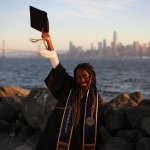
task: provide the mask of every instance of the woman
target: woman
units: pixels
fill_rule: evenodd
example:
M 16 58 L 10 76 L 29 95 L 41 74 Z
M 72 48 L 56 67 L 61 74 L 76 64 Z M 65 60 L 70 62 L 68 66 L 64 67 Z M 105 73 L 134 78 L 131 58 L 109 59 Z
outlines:
M 99 109 L 102 102 L 102 98 L 100 96 L 97 91 L 96 84 L 96 76 L 92 66 L 90 64 L 86 63 L 79 64 L 74 70 L 74 77 L 71 77 L 66 71 L 64 67 L 60 63 L 55 50 L 54 50 L 52 42 L 49 33 L 43 31 L 42 38 L 46 41 L 48 46 L 48 50 L 42 50 L 41 55 L 47 58 L 50 58 L 52 65 L 52 69 L 50 73 L 45 80 L 47 86 L 54 96 L 58 101 L 58 103 L 56 107 L 49 118 L 46 126 L 42 134 L 38 144 L 36 150 L 74 150 L 72 149 L 79 150 L 97 150 L 100 137 L 99 129 L 100 123 Z

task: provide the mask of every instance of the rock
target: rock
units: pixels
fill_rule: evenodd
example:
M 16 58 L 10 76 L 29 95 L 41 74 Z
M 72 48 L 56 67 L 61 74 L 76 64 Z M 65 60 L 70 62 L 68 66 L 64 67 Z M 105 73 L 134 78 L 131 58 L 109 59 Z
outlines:
M 144 105 L 139 105 L 139 106 L 131 108 L 126 111 L 127 115 L 127 117 L 133 129 L 134 128 L 140 129 L 142 119 L 149 117 L 150 117 L 150 107 L 148 107 Z
M 150 150 L 150 138 L 144 137 L 140 140 L 139 140 L 136 146 L 136 150 Z
M 30 92 L 30 90 L 22 88 L 18 86 L 0 86 L 0 97 L 8 96 L 6 97 L 11 96 L 19 96 L 26 97 Z
M 113 131 L 118 130 L 125 128 L 129 126 L 129 123 L 127 119 L 126 112 L 125 110 L 127 109 L 138 105 L 138 103 L 142 101 L 142 96 L 139 92 L 135 92 L 130 94 L 126 93 L 121 94 L 106 104 L 104 106 L 102 109 L 103 119 L 102 119 L 104 124 L 109 131 Z
M 145 99 L 139 103 L 139 105 L 150 106 L 150 99 Z
M 0 150 L 12 150 L 12 148 L 10 144 L 9 145 L 6 141 L 2 141 L 1 139 L 0 144 Z
M 19 121 L 24 122 L 28 123 L 27 122 L 26 119 L 24 115 L 23 111 L 21 111 L 19 112 L 17 117 Z M 22 109 L 23 109 L 23 108 L 22 107 Z
M 12 125 L 8 122 L 4 120 L 0 119 L 0 130 L 5 130 L 10 128 L 11 126 Z
M 147 136 L 150 136 L 150 117 L 149 117 L 142 119 L 141 128 Z
M 12 121 L 17 117 L 17 113 L 21 110 L 22 99 L 18 98 L 20 97 L 12 96 L 14 97 L 1 97 L 0 100 L 0 119 L 3 119 L 8 121 Z
M 102 143 L 105 144 L 106 144 L 106 143 L 108 140 L 109 139 L 112 137 L 109 133 L 105 127 L 101 126 L 100 128 L 100 132 L 102 140 Z
M 5 150 L 33 150 L 35 149 L 42 131 L 44 128 L 48 118 L 57 103 L 56 99 L 52 95 L 50 91 L 46 88 L 35 88 L 31 89 L 29 94 L 20 97 L 21 94 L 17 94 L 16 92 L 7 88 L 7 92 L 0 87 L 0 94 L 4 96 L 0 96 L 0 130 L 1 128 L 0 137 L 0 149 Z M 150 150 L 150 140 L 150 99 L 143 99 L 143 98 L 140 92 L 135 92 L 133 93 L 123 93 L 119 95 L 111 101 L 106 103 L 101 106 L 100 113 L 101 125 L 99 129 L 102 136 L 99 138 L 98 145 L 101 150 Z M 10 95 L 16 95 L 11 97 Z M 146 135 L 148 137 L 142 137 Z
M 43 129 L 47 120 L 48 117 L 50 113 L 51 113 L 55 106 L 57 102 L 56 99 L 55 99 L 47 88 L 33 88 L 30 93 L 26 98 L 25 102 L 23 106 L 23 112 L 26 119 L 29 125 L 34 128 L 38 128 L 39 127 Z
M 135 143 L 140 139 L 141 139 L 143 135 L 141 131 L 136 129 L 124 129 L 126 130 L 122 130 L 118 131 L 116 135 L 115 136 L 119 137 L 131 143 Z
M 107 142 L 105 146 L 105 150 L 133 150 L 132 145 L 130 144 L 126 141 L 125 140 L 118 137 L 112 137 L 114 138 L 110 138 Z
M 135 102 L 138 104 L 143 101 L 143 97 L 141 93 L 139 92 L 135 92 L 130 94 L 129 93 L 130 98 Z
M 34 150 L 32 148 L 26 145 L 23 145 L 15 147 L 15 150 Z

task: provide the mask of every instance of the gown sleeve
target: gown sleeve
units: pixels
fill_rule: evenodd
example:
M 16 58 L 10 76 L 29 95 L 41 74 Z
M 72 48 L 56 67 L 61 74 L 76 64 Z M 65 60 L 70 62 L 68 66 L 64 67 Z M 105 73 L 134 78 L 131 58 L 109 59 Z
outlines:
M 59 63 L 56 68 L 52 68 L 52 69 L 47 77 L 46 76 L 45 83 L 46 85 L 52 93 L 55 98 L 59 101 L 64 101 L 64 99 L 67 99 L 68 95 L 74 84 L 74 80 L 72 76 L 71 76 L 67 73 L 65 68 Z

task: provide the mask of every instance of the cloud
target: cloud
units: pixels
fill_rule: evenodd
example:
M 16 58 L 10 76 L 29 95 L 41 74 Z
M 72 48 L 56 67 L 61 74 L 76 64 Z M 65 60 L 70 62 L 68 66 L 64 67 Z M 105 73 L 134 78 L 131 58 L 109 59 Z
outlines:
M 57 0 L 57 2 L 55 2 L 61 6 L 62 13 L 61 11 L 61 16 L 71 17 L 86 18 L 94 18 L 101 19 L 106 18 L 108 17 L 106 13 L 108 11 L 116 11 L 124 9 L 124 7 L 129 5 L 137 0 Z
M 68 5 L 68 6 L 72 6 L 75 5 L 73 6 L 86 7 L 93 7 L 97 9 L 98 8 L 102 8 L 107 9 L 105 8 L 112 9 L 118 9 L 122 8 L 126 5 L 131 3 L 135 1 L 138 1 L 136 0 L 57 0 L 58 3 L 61 2 L 61 4 Z

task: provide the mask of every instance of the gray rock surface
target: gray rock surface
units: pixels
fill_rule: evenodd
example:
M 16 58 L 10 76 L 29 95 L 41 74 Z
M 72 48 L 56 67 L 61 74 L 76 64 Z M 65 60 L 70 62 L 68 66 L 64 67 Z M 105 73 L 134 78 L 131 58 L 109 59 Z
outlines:
M 0 119 L 4 119 L 5 120 L 10 121 L 16 118 L 16 114 L 21 110 L 22 99 L 20 97 L 14 96 L 12 97 L 1 97 L 0 100 Z
M 48 89 L 44 88 L 34 88 L 34 90 L 33 88 L 28 96 L 27 96 L 25 101 L 23 105 L 23 113 L 28 123 L 31 127 L 36 128 L 41 127 L 43 129 L 47 120 L 47 118 L 50 114 L 54 108 L 57 102 L 49 91 Z
M 127 115 L 127 117 L 133 129 L 134 128 L 140 128 L 140 127 L 142 123 L 142 119 L 149 117 L 150 117 L 150 107 L 145 105 L 138 105 L 140 106 L 133 107 L 129 109 L 126 111 Z
M 150 150 L 150 138 L 144 137 L 142 138 L 140 138 L 142 139 L 138 141 L 136 148 L 136 150 Z
M 114 138 L 110 138 L 107 142 L 105 148 L 105 150 L 132 150 L 132 145 L 125 140 L 118 137 L 112 137 Z
M 50 91 L 46 88 L 35 88 L 28 90 L 22 88 L 14 87 L 0 87 L 0 150 L 35 150 L 35 148 L 41 133 L 44 127 L 48 117 L 53 110 L 57 102 L 52 95 Z M 101 140 L 98 144 L 100 145 L 100 150 L 150 150 L 150 99 L 143 99 L 141 92 L 135 92 L 133 93 L 123 93 L 119 95 L 115 98 L 108 102 L 103 105 L 101 111 L 102 126 L 98 129 L 101 133 Z
M 104 120 L 104 124 L 109 131 L 114 130 L 114 131 L 117 130 L 123 129 L 128 126 L 129 126 L 129 123 L 127 119 L 126 110 L 128 110 L 128 109 L 138 105 L 138 103 L 142 101 L 143 97 L 142 96 L 139 92 L 134 92 L 136 93 L 130 93 L 132 94 L 127 93 L 123 93 L 119 95 L 115 98 L 106 104 L 105 105 L 102 110 Z
M 144 132 L 146 135 L 150 136 L 150 117 L 148 117 L 143 119 L 142 118 L 141 128 Z

